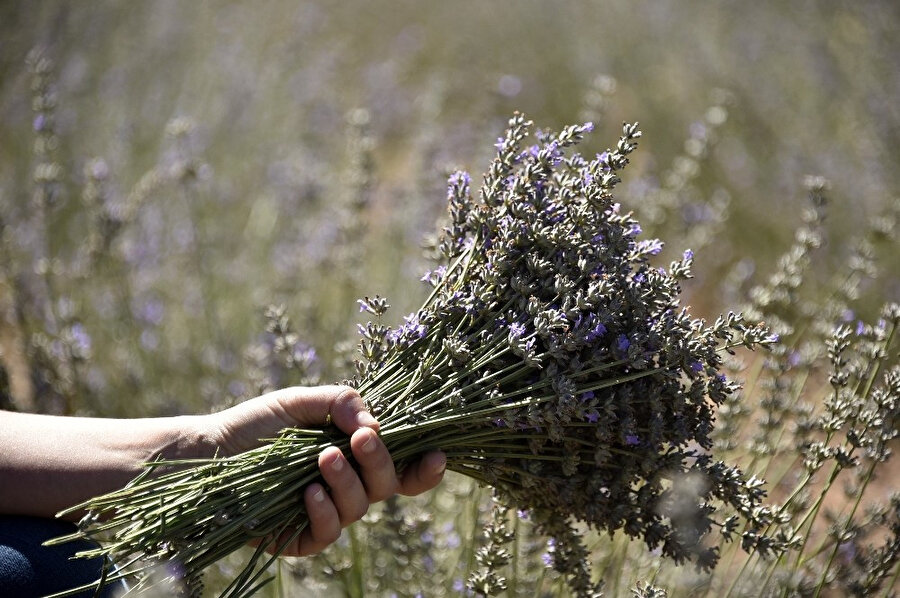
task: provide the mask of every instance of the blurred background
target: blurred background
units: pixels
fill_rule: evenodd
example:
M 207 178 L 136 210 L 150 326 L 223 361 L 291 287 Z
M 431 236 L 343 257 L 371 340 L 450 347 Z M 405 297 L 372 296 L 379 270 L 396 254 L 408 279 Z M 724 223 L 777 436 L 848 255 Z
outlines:
M 900 144 L 900 8 L 895 2 L 544 2 L 540 1 L 428 3 L 375 1 L 355 2 L 92 3 L 6 2 L 0 8 L 0 180 L 7 259 L 4 305 L 14 330 L 4 333 L 28 344 L 29 322 L 56 317 L 49 333 L 64 336 L 65 321 L 78 324 L 72 343 L 91 354 L 80 375 L 77 405 L 48 401 L 46 408 L 135 415 L 193 410 L 253 392 L 242 373 L 247 347 L 265 339 L 264 306 L 283 303 L 301 340 L 317 351 L 317 375 L 340 378 L 335 343 L 354 337 L 354 297 L 380 292 L 394 303 L 397 320 L 421 301 L 422 241 L 443 215 L 445 175 L 457 167 L 481 174 L 511 112 L 521 110 L 543 128 L 595 119 L 598 129 L 581 149 L 590 154 L 615 143 L 622 121 L 640 121 L 645 136 L 618 198 L 644 220 L 646 233 L 662 236 L 672 256 L 689 246 L 697 252 L 696 282 L 687 289 L 697 311 L 714 313 L 736 299 L 715 285 L 724 277 L 760 277 L 775 268 L 775 257 L 787 247 L 805 204 L 804 175 L 824 175 L 830 182 L 828 259 L 841 260 L 842 243 L 897 194 Z M 94 252 L 105 256 L 80 274 L 77 253 L 108 212 L 123 224 Z M 25 403 L 40 399 L 42 381 L 14 382 Z M 43 218 L 35 202 L 41 184 L 52 198 Z M 45 257 L 56 280 L 31 280 Z
M 640 121 L 644 136 L 616 197 L 644 223 L 644 234 L 667 242 L 659 264 L 689 248 L 695 251 L 695 276 L 684 291 L 696 314 L 711 316 L 742 305 L 748 288 L 773 272 L 807 209 L 804 177 L 819 174 L 830 181 L 825 242 L 810 272 L 825 285 L 869 220 L 891 206 L 900 188 L 900 4 L 895 2 L 583 1 L 416 1 L 98 2 L 5 2 L 0 5 L 0 375 L 4 408 L 128 417 L 209 411 L 284 384 L 336 381 L 351 376 L 358 296 L 380 294 L 393 304 L 389 325 L 417 307 L 427 289 L 417 279 L 429 266 L 424 246 L 444 215 L 446 176 L 456 168 L 483 173 L 509 116 L 518 109 L 546 129 L 591 120 L 598 126 L 580 150 L 590 156 L 616 143 L 623 121 Z M 882 301 L 900 298 L 900 260 L 889 254 L 882 263 L 885 275 L 870 287 L 872 315 Z

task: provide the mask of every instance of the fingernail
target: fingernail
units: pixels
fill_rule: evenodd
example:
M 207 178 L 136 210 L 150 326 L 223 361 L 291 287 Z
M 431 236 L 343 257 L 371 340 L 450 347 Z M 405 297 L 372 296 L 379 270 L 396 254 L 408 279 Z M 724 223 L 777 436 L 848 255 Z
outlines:
M 340 454 L 332 461 L 331 466 L 334 471 L 340 471 L 343 467 L 344 463 L 343 458 Z
M 313 492 L 312 498 L 315 502 L 319 502 L 319 503 L 323 502 L 325 498 L 324 491 L 320 486 L 314 493 Z
M 375 450 L 376 446 L 375 438 L 376 434 L 373 432 L 368 433 L 368 437 L 365 441 L 360 447 L 362 452 L 367 453 L 371 453 Z
M 362 427 L 371 427 L 377 425 L 377 421 L 372 415 L 365 411 L 362 411 L 357 414 L 356 420 L 358 425 Z
M 437 474 L 441 474 L 445 471 L 447 463 L 446 462 L 446 457 L 442 457 L 438 464 L 436 465 L 435 469 L 435 473 Z

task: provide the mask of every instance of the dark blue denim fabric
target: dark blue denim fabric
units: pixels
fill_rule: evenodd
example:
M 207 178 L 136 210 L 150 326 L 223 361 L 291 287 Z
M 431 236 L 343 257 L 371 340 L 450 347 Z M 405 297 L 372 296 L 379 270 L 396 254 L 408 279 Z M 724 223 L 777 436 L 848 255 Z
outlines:
M 98 559 L 71 559 L 74 553 L 96 547 L 87 541 L 78 541 L 50 547 L 41 546 L 44 541 L 74 532 L 76 528 L 73 524 L 62 521 L 32 517 L 0 515 L 0 595 L 4 598 L 30 598 L 42 596 L 84 585 L 99 580 L 102 562 Z M 101 595 L 105 598 L 111 598 L 121 594 L 122 584 L 114 587 L 105 588 Z M 91 590 L 77 594 L 77 598 L 91 598 L 95 593 Z

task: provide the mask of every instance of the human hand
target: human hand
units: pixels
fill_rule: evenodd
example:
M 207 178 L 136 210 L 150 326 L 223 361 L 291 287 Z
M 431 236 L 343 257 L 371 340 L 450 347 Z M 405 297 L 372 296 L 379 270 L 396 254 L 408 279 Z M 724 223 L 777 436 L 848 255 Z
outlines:
M 350 436 L 350 450 L 360 469 L 357 473 L 338 447 L 330 446 L 320 453 L 318 462 L 323 478 L 330 488 L 330 493 L 319 483 L 310 484 L 303 493 L 310 524 L 282 554 L 289 556 L 302 556 L 317 553 L 339 538 L 341 529 L 360 519 L 367 511 L 370 504 L 386 499 L 396 493 L 415 495 L 433 488 L 442 478 L 446 462 L 446 456 L 438 451 L 429 452 L 397 474 L 391 456 L 378 435 L 378 422 L 368 413 L 360 396 L 355 390 L 345 386 L 322 386 L 318 387 L 291 387 L 266 394 L 205 418 L 208 426 L 206 435 L 217 447 L 220 455 L 234 455 L 263 444 L 260 439 L 270 438 L 286 427 L 323 427 L 328 417 L 341 430 Z

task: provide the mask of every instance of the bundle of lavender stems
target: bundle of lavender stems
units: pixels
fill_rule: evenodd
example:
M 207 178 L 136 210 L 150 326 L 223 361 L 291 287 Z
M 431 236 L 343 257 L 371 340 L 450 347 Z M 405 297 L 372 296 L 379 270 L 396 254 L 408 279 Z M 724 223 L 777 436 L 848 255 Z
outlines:
M 623 531 L 673 559 L 711 568 L 719 550 L 706 536 L 715 528 L 727 539 L 737 534 L 747 548 L 767 548 L 761 484 L 709 455 L 716 406 L 739 388 L 721 373 L 724 352 L 772 341 L 764 327 L 746 324 L 733 312 L 708 325 L 679 304 L 680 281 L 690 276 L 693 255 L 688 250 L 666 270 L 649 263 L 663 246 L 659 239 L 640 240 L 641 226 L 611 195 L 641 134 L 636 124 L 625 124 L 617 146 L 589 159 L 568 150 L 593 129 L 591 124 L 570 126 L 556 134 L 537 132 L 534 145 L 526 145 L 533 124 L 517 113 L 512 118 L 476 199 L 467 173 L 454 173 L 448 185 L 448 223 L 437 240 L 443 264 L 422 278 L 434 288 L 422 306 L 395 329 L 382 324 L 387 304 L 380 297 L 359 302 L 375 319 L 360 328 L 362 356 L 354 383 L 380 424 L 380 435 L 400 470 L 426 450 L 444 450 L 448 468 L 493 487 L 499 500 L 529 513 L 537 529 L 556 539 L 555 566 L 568 574 L 575 593 L 589 596 L 596 586 L 578 564 L 580 530 Z M 124 488 L 73 507 L 90 513 L 75 537 L 97 539 L 101 547 L 82 556 L 105 556 L 111 564 L 103 583 L 128 577 L 143 585 L 142 572 L 157 561 L 176 563 L 181 576 L 197 578 L 205 568 L 256 539 L 258 547 L 223 596 L 247 596 L 261 587 L 268 565 L 288 544 L 276 541 L 287 530 L 301 531 L 308 523 L 301 490 L 320 478 L 316 456 L 333 443 L 349 454 L 348 439 L 335 430 L 288 429 L 268 444 L 236 456 L 194 461 L 159 472 L 164 463 L 151 463 L 143 475 Z M 703 477 L 688 515 L 676 503 L 684 500 L 677 481 L 686 473 Z M 719 504 L 732 515 L 717 518 Z

